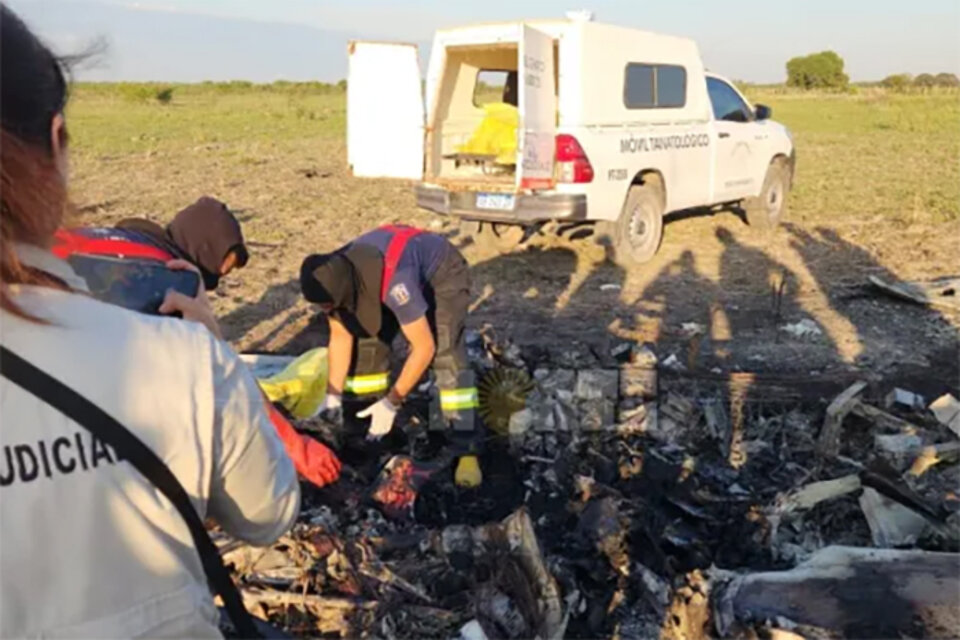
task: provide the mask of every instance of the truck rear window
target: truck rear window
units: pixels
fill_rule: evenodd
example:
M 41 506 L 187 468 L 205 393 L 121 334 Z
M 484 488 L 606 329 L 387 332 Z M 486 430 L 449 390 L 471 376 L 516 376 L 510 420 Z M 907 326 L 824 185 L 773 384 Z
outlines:
M 660 108 L 676 108 L 685 106 L 686 90 L 686 71 L 684 67 L 673 65 L 634 63 L 628 63 L 625 70 L 624 91 L 624 104 L 629 109 Z
M 503 102 L 514 106 L 518 105 L 517 78 L 517 72 L 510 70 L 493 70 L 483 69 L 478 72 L 474 89 L 473 100 L 474 106 L 481 107 L 486 104 Z

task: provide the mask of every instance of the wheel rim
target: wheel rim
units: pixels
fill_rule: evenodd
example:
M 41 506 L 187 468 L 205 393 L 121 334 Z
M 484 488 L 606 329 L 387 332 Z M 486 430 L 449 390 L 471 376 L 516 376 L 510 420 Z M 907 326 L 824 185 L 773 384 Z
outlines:
M 652 217 L 652 212 L 642 205 L 638 205 L 633 211 L 630 219 L 629 230 L 629 240 L 631 248 L 634 252 L 640 253 L 647 249 L 651 243 L 655 241 L 655 227 Z

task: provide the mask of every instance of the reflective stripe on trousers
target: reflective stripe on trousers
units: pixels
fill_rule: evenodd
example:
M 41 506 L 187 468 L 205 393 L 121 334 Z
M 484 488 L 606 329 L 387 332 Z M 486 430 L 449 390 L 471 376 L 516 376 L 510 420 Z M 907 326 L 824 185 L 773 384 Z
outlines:
M 447 412 L 471 409 L 476 409 L 478 406 L 478 392 L 476 387 L 461 388 L 444 390 L 440 389 L 440 396 L 441 408 L 443 412 Z

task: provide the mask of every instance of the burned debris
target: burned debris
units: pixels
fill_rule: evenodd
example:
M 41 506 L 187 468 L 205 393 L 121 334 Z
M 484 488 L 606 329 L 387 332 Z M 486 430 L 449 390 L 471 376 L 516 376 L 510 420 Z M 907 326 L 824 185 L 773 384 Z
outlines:
M 373 465 L 346 457 L 344 480 L 331 488 L 307 491 L 301 520 L 291 533 L 269 549 L 257 549 L 224 539 L 222 549 L 252 613 L 297 636 L 497 639 L 502 638 L 939 637 L 960 629 L 960 482 L 956 400 L 949 394 L 931 402 L 893 382 L 857 382 L 824 398 L 821 386 L 808 393 L 781 379 L 755 374 L 705 374 L 663 366 L 650 346 L 622 342 L 605 351 L 571 349 L 558 355 L 529 350 L 480 332 L 468 339 L 491 435 L 483 463 L 490 482 L 470 491 L 455 486 L 448 470 L 432 474 L 416 500 L 412 519 L 387 518 L 369 497 L 375 471 L 389 456 L 383 451 Z M 409 415 L 402 446 L 415 458 L 428 439 L 425 416 Z M 323 433 L 307 421 L 299 426 Z

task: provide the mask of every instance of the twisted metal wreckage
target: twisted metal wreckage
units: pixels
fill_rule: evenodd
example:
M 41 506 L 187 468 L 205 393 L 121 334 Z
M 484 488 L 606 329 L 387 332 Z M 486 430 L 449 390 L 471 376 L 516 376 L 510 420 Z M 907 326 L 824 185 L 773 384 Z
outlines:
M 628 637 L 755 637 L 758 630 L 770 637 L 938 637 L 960 629 L 960 498 L 956 493 L 960 452 L 957 401 L 947 395 L 931 405 L 901 390 L 889 393 L 883 410 L 872 401 L 890 388 L 857 381 L 823 409 L 824 384 L 802 386 L 790 379 L 746 374 L 718 375 L 685 371 L 674 356 L 662 364 L 650 348 L 630 343 L 615 344 L 609 352 L 524 353 L 518 345 L 498 343 L 488 332 L 470 335 L 471 360 L 480 375 L 485 420 L 492 432 L 485 463 L 492 477 L 480 490 L 459 490 L 443 472 L 435 475 L 419 495 L 413 520 L 389 521 L 371 504 L 369 486 L 387 450 L 367 451 L 353 463 L 346 452 L 343 479 L 334 487 L 305 492 L 302 516 L 292 531 L 269 549 L 254 548 L 222 537 L 218 541 L 251 612 L 296 635 L 495 638 Z M 424 440 L 425 403 L 411 402 L 402 446 L 415 455 Z M 319 420 L 299 420 L 297 426 L 342 447 L 350 444 Z

